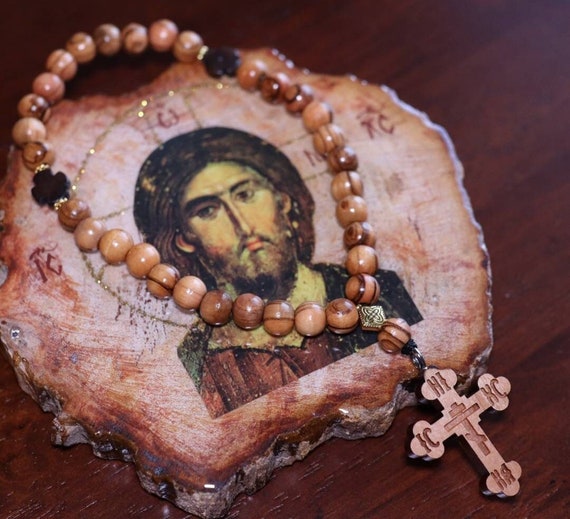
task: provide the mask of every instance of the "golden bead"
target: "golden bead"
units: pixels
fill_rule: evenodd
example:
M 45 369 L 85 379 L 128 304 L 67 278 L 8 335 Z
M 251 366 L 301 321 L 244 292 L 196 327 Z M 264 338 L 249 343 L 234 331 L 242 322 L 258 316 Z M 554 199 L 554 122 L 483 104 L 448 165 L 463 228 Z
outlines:
M 349 278 L 345 286 L 345 296 L 356 304 L 373 304 L 378 301 L 380 294 L 380 287 L 378 281 L 371 274 L 357 274 Z
M 336 216 L 340 225 L 344 228 L 356 221 L 362 222 L 367 220 L 368 214 L 366 201 L 362 197 L 354 195 L 348 195 L 340 200 L 337 204 L 336 209 Z
M 360 222 L 354 222 L 347 226 L 345 229 L 343 238 L 345 246 L 349 249 L 357 245 L 366 245 L 374 247 L 376 240 L 376 236 L 374 230 L 369 222 L 364 221 Z
M 67 41 L 66 50 L 73 55 L 78 63 L 81 64 L 87 63 L 93 60 L 96 55 L 96 47 L 95 43 L 90 35 L 84 32 L 77 32 Z
M 83 199 L 77 198 L 73 198 L 61 204 L 58 210 L 58 219 L 61 225 L 66 229 L 72 231 L 78 226 L 81 221 L 91 216 L 91 211 L 89 205 Z
M 78 224 L 74 232 L 74 239 L 78 248 L 83 251 L 88 252 L 92 252 L 98 249 L 99 240 L 107 230 L 105 223 L 103 221 L 93 218 L 86 218 Z
M 178 35 L 178 28 L 175 23 L 170 20 L 164 19 L 155 21 L 151 24 L 148 31 L 149 43 L 154 50 L 158 52 L 165 52 L 171 50 Z
M 239 327 L 246 330 L 255 329 L 262 324 L 265 304 L 261 298 L 255 294 L 245 293 L 238 296 L 234 302 L 233 307 L 233 319 L 235 324 Z
M 137 23 L 130 23 L 122 29 L 121 34 L 125 51 L 127 54 L 139 54 L 145 51 L 148 45 L 148 33 L 146 27 Z
M 263 326 L 268 334 L 279 337 L 287 335 L 293 330 L 294 322 L 294 310 L 291 304 L 286 301 L 280 300 L 275 300 L 267 303 L 264 310 L 263 317 Z
M 178 34 L 173 46 L 173 54 L 178 61 L 185 63 L 190 63 L 197 60 L 203 46 L 203 41 L 200 35 L 192 31 L 183 31 Z
M 302 113 L 303 122 L 306 128 L 310 132 L 314 132 L 324 125 L 332 123 L 333 117 L 333 113 L 331 107 L 326 103 L 314 100 L 305 107 Z
M 318 303 L 308 301 L 310 302 L 305 302 L 298 306 L 294 316 L 295 328 L 299 334 L 309 337 L 317 336 L 323 332 L 326 326 L 326 316 L 325 309 Z
M 58 49 L 49 54 L 46 63 L 46 68 L 48 71 L 57 75 L 64 81 L 68 81 L 74 78 L 77 72 L 78 66 L 76 59 L 71 53 L 63 49 Z
M 326 307 L 326 319 L 328 328 L 333 332 L 339 334 L 345 334 L 349 333 L 355 329 L 359 321 L 358 311 L 355 304 L 351 301 L 345 298 L 340 298 L 330 301 Z
M 363 245 L 357 245 L 348 251 L 347 257 L 345 265 L 348 272 L 352 275 L 360 274 L 364 273 L 374 275 L 378 269 L 378 258 L 375 249 L 369 246 Z
M 177 305 L 186 310 L 197 310 L 200 306 L 202 300 L 207 291 L 207 288 L 205 284 L 199 277 L 188 275 L 181 278 L 174 287 L 172 296 Z
M 378 335 L 378 340 L 383 350 L 389 353 L 397 353 L 408 343 L 411 337 L 411 329 L 408 323 L 403 318 L 389 318 L 384 323 L 381 330 Z
M 119 28 L 112 24 L 106 23 L 98 26 L 93 33 L 93 37 L 97 51 L 104 56 L 112 56 L 116 54 L 120 51 L 122 43 L 121 40 L 121 33 Z
M 125 261 L 128 271 L 133 277 L 141 279 L 146 277 L 154 266 L 160 263 L 160 255 L 157 249 L 150 243 L 142 242 L 131 247 L 126 256 Z
M 199 309 L 200 315 L 206 323 L 212 326 L 220 326 L 225 324 L 230 320 L 233 302 L 231 297 L 225 290 L 214 290 L 206 292 L 202 300 Z
M 106 262 L 112 265 L 123 263 L 128 252 L 134 243 L 130 234 L 125 230 L 116 228 L 106 231 L 100 238 L 98 246 L 100 252 Z
M 154 296 L 159 299 L 165 299 L 171 296 L 175 286 L 180 277 L 178 270 L 174 266 L 163 263 L 158 263 L 148 272 L 146 282 L 148 291 Z
M 46 138 L 47 132 L 45 125 L 38 119 L 31 117 L 25 117 L 18 120 L 14 125 L 12 129 L 12 137 L 17 146 L 22 146 L 29 142 L 42 141 Z

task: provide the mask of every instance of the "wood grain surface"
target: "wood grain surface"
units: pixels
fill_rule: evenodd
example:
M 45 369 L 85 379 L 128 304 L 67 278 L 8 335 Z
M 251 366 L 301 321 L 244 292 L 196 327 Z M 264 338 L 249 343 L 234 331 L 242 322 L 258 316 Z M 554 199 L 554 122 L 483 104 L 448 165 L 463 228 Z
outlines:
M 434 422 L 438 415 L 428 408 L 404 409 L 384 437 L 357 441 L 331 440 L 302 462 L 276 472 L 267 486 L 253 496 L 239 496 L 228 517 L 338 518 L 447 516 L 452 517 L 563 517 L 568 515 L 568 420 L 563 407 L 567 398 L 568 360 L 564 354 L 569 338 L 566 313 L 570 309 L 568 275 L 568 135 L 570 116 L 569 6 L 563 2 L 419 2 L 286 2 L 209 2 L 175 3 L 139 2 L 135 7 L 104 0 L 95 4 L 57 0 L 51 2 L 5 3 L 0 23 L 3 54 L 3 84 L 0 95 L 1 165 L 6 163 L 16 105 L 51 50 L 60 46 L 71 33 L 109 21 L 121 25 L 133 20 L 148 23 L 159 17 L 171 17 L 182 27 L 193 27 L 211 45 L 229 44 L 239 47 L 275 46 L 299 66 L 330 74 L 352 73 L 371 82 L 390 86 L 403 99 L 446 128 L 464 165 L 466 186 L 489 249 L 493 273 L 495 347 L 489 364 L 490 373 L 506 376 L 511 381 L 510 406 L 504 412 L 483 418 L 485 431 L 499 451 L 522 464 L 521 494 L 510 500 L 489 499 L 479 493 L 479 476 L 457 444 L 449 441 L 443 459 L 431 465 L 405 459 L 407 428 L 419 418 Z M 51 415 L 42 413 L 34 402 L 21 391 L 6 360 L 0 360 L 0 517 L 189 517 L 183 511 L 141 490 L 132 465 L 96 459 L 86 445 L 61 450 L 50 445 Z M 156 56 L 141 66 L 130 58 L 89 67 L 69 88 L 72 97 L 98 90 L 117 93 L 134 88 L 161 72 L 169 59 Z

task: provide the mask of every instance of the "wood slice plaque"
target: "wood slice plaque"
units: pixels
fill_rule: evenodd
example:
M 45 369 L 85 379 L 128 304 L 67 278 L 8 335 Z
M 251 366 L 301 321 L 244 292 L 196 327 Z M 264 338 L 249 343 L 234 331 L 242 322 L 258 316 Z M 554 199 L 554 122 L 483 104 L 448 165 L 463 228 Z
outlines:
M 107 265 L 98 253 L 81 253 L 50 209 L 39 207 L 30 196 L 31 175 L 14 151 L 1 191 L 0 338 L 23 389 L 54 415 L 53 443 L 66 446 L 87 441 L 98 456 L 133 462 L 144 488 L 202 517 L 222 517 L 239 492 L 252 492 L 264 485 L 275 468 L 294 463 L 330 437 L 359 438 L 384 434 L 399 409 L 416 401 L 408 383 L 419 375 L 408 358 L 382 352 L 373 333 L 359 332 L 341 337 L 330 333 L 307 340 L 295 334 L 271 339 L 260 329 L 242 332 L 233 325 L 208 327 L 193 313 L 148 295 L 143 281 L 132 278 L 124 265 Z M 343 295 L 345 250 L 330 191 L 331 175 L 323 158 L 317 154 L 300 118 L 239 88 L 234 80 L 209 78 L 201 65 L 174 65 L 150 85 L 119 97 L 97 96 L 57 104 L 47 126 L 57 157 L 54 170 L 67 172 L 79 196 L 89 201 L 94 216 L 105 219 L 108 228 L 125 228 L 136 240 L 151 242 L 182 274 L 197 273 L 213 288 L 220 286 L 289 300 L 296 306 L 307 299 L 323 302 Z M 485 246 L 462 185 L 462 169 L 447 134 L 386 89 L 349 78 L 311 74 L 294 68 L 267 49 L 243 53 L 258 55 L 299 83 L 307 83 L 334 108 L 335 120 L 358 155 L 370 220 L 376 229 L 383 303 L 388 314 L 406 317 L 428 363 L 455 370 L 464 388 L 482 372 L 492 344 L 490 325 L 490 277 Z M 241 166 L 223 177 L 219 166 Z

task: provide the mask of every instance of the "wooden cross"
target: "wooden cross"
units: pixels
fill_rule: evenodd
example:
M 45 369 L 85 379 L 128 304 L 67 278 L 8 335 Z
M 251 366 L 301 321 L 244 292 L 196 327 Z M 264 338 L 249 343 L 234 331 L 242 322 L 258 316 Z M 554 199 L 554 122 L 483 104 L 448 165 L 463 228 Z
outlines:
M 522 473 L 520 465 L 515 461 L 505 462 L 479 425 L 481 413 L 491 407 L 496 410 L 504 410 L 508 405 L 509 401 L 507 396 L 511 388 L 509 381 L 503 377 L 496 378 L 489 374 L 482 375 L 478 381 L 479 391 L 468 398 L 460 395 L 454 389 L 457 379 L 455 372 L 450 369 L 440 369 L 428 368 L 425 373 L 425 380 L 420 391 L 427 400 L 438 400 L 443 407 L 442 416 L 437 422 L 430 424 L 425 421 L 418 421 L 413 428 L 413 438 L 410 445 L 412 456 L 434 459 L 441 457 L 444 452 L 443 441 L 454 434 L 465 438 L 489 474 L 486 480 L 486 494 L 495 494 L 501 497 L 516 495 L 520 488 L 519 479 Z

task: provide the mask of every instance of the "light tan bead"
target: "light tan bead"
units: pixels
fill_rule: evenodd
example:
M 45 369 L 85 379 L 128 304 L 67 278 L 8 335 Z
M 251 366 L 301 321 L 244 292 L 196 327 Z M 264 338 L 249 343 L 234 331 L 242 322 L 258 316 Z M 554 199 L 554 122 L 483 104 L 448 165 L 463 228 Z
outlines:
M 170 20 L 162 19 L 154 22 L 150 25 L 148 33 L 149 41 L 151 46 L 155 51 L 162 52 L 169 51 L 173 46 L 178 34 L 178 28 L 175 23 Z
M 197 310 L 200 306 L 202 300 L 207 291 L 207 288 L 205 284 L 199 277 L 188 275 L 181 278 L 174 287 L 173 292 L 173 298 L 176 304 L 182 308 L 188 310 Z
M 263 75 L 260 80 L 259 87 L 262 98 L 267 101 L 273 103 L 283 101 L 285 91 L 290 87 L 291 82 L 288 76 L 285 73 L 279 72 L 272 75 Z
M 35 171 L 40 165 L 45 164 L 52 165 L 55 159 L 55 154 L 52 147 L 48 142 L 43 141 L 33 141 L 25 144 L 22 149 L 22 159 L 26 167 L 31 171 Z
M 190 63 L 196 61 L 200 53 L 203 46 L 203 40 L 201 36 L 195 32 L 187 30 L 179 33 L 173 45 L 173 54 L 178 61 L 185 63 Z
M 375 249 L 369 246 L 363 245 L 357 245 L 348 251 L 347 257 L 345 265 L 347 270 L 351 275 L 362 274 L 367 274 L 374 275 L 378 269 L 378 258 Z
M 96 47 L 95 43 L 90 35 L 84 32 L 77 32 L 66 42 L 66 50 L 71 53 L 79 64 L 87 63 L 93 60 L 96 55 Z
M 258 59 L 246 59 L 239 67 L 236 74 L 237 80 L 240 86 L 245 90 L 252 91 L 258 88 L 262 77 L 266 75 L 267 71 L 267 67 L 265 63 Z
M 348 146 L 343 146 L 332 149 L 327 155 L 327 161 L 330 167 L 333 172 L 356 170 L 358 167 L 358 159 L 354 150 Z
M 63 80 L 57 75 L 50 72 L 43 72 L 34 79 L 32 87 L 33 92 L 47 100 L 52 106 L 63 98 L 65 91 L 65 85 Z
M 314 98 L 314 94 L 313 90 L 309 85 L 303 84 L 299 85 L 295 84 L 288 87 L 284 93 L 284 98 L 286 110 L 291 113 L 301 113 Z
M 180 277 L 179 272 L 174 266 L 163 263 L 158 263 L 148 272 L 146 282 L 148 291 L 154 296 L 159 299 L 165 299 L 170 297 L 175 286 Z
M 207 292 L 204 296 L 200 305 L 199 311 L 202 318 L 207 324 L 214 326 L 220 326 L 225 324 L 230 320 L 233 302 L 231 297 L 225 290 L 213 290 Z
M 351 195 L 361 196 L 363 193 L 363 184 L 360 175 L 353 171 L 343 171 L 336 174 L 333 178 L 331 185 L 331 191 L 333 198 L 337 201 L 339 201 L 345 197 Z
M 373 304 L 378 301 L 380 294 L 380 287 L 378 281 L 372 275 L 366 274 L 357 274 L 349 278 L 345 286 L 345 296 L 356 304 Z
M 107 230 L 105 223 L 101 220 L 93 218 L 86 218 L 78 224 L 74 232 L 74 239 L 76 244 L 82 251 L 89 252 L 95 252 L 98 248 L 99 240 Z
M 21 117 L 34 117 L 46 123 L 51 114 L 50 103 L 43 97 L 34 93 L 30 93 L 21 98 L 17 107 L 18 112 Z
M 129 54 L 139 54 L 145 51 L 148 45 L 148 33 L 146 27 L 137 23 L 130 23 L 122 29 L 121 34 L 125 51 Z
M 71 53 L 63 49 L 58 49 L 49 54 L 46 63 L 46 68 L 48 71 L 57 75 L 64 81 L 68 81 L 74 78 L 77 72 L 78 66 L 76 59 Z
M 22 146 L 29 142 L 42 141 L 46 138 L 47 132 L 44 124 L 38 119 L 31 117 L 26 117 L 18 120 L 14 125 L 12 129 L 12 137 L 17 146 Z
M 234 302 L 233 307 L 233 319 L 235 324 L 239 327 L 247 330 L 254 329 L 260 326 L 263 320 L 264 310 L 265 305 L 263 300 L 257 295 L 249 293 L 245 293 L 238 296 Z
M 376 242 L 376 235 L 374 230 L 370 223 L 365 221 L 360 222 L 354 222 L 347 226 L 345 229 L 343 238 L 345 246 L 349 249 L 357 245 L 366 245 L 374 247 Z
M 117 26 L 107 23 L 98 26 L 94 31 L 93 37 L 97 51 L 102 55 L 107 56 L 112 56 L 116 54 L 120 51 L 122 43 L 120 30 Z
M 362 222 L 367 220 L 368 214 L 366 201 L 362 197 L 353 195 L 348 195 L 340 200 L 337 204 L 336 209 L 336 216 L 341 226 L 345 228 L 352 223 L 356 221 Z
M 113 265 L 124 262 L 125 259 L 128 252 L 134 243 L 130 234 L 125 230 L 116 228 L 109 230 L 102 235 L 99 241 L 98 248 L 106 262 Z
M 275 300 L 267 303 L 264 310 L 263 317 L 263 326 L 268 334 L 279 337 L 287 335 L 293 330 L 294 324 L 294 310 L 291 304 L 286 301 L 280 300 Z
M 318 303 L 309 301 L 299 305 L 295 311 L 295 328 L 299 334 L 309 337 L 317 336 L 323 332 L 326 326 L 326 316 L 325 309 Z
M 333 115 L 332 108 L 326 103 L 314 100 L 305 107 L 302 113 L 303 122 L 306 128 L 310 132 L 314 132 L 324 125 L 332 123 L 333 119 Z
M 323 155 L 325 155 L 336 148 L 344 146 L 345 142 L 344 134 L 340 127 L 334 124 L 327 124 L 319 127 L 313 135 L 313 144 L 317 152 Z
M 91 216 L 91 211 L 87 202 L 79 198 L 73 198 L 68 200 L 61 205 L 58 210 L 58 219 L 61 225 L 66 229 L 72 231 L 76 228 L 81 221 Z
M 326 308 L 326 319 L 328 328 L 333 332 L 339 334 L 345 334 L 349 333 L 355 329 L 359 321 L 358 311 L 355 304 L 351 301 L 345 298 L 338 298 L 329 302 Z
M 131 247 L 126 256 L 125 261 L 128 270 L 131 275 L 136 278 L 142 279 L 146 277 L 153 267 L 160 263 L 160 255 L 157 249 L 150 243 L 142 242 Z
M 408 343 L 411 337 L 411 329 L 408 323 L 403 318 L 389 318 L 383 323 L 382 328 L 378 335 L 378 340 L 383 350 L 389 353 L 397 353 Z

